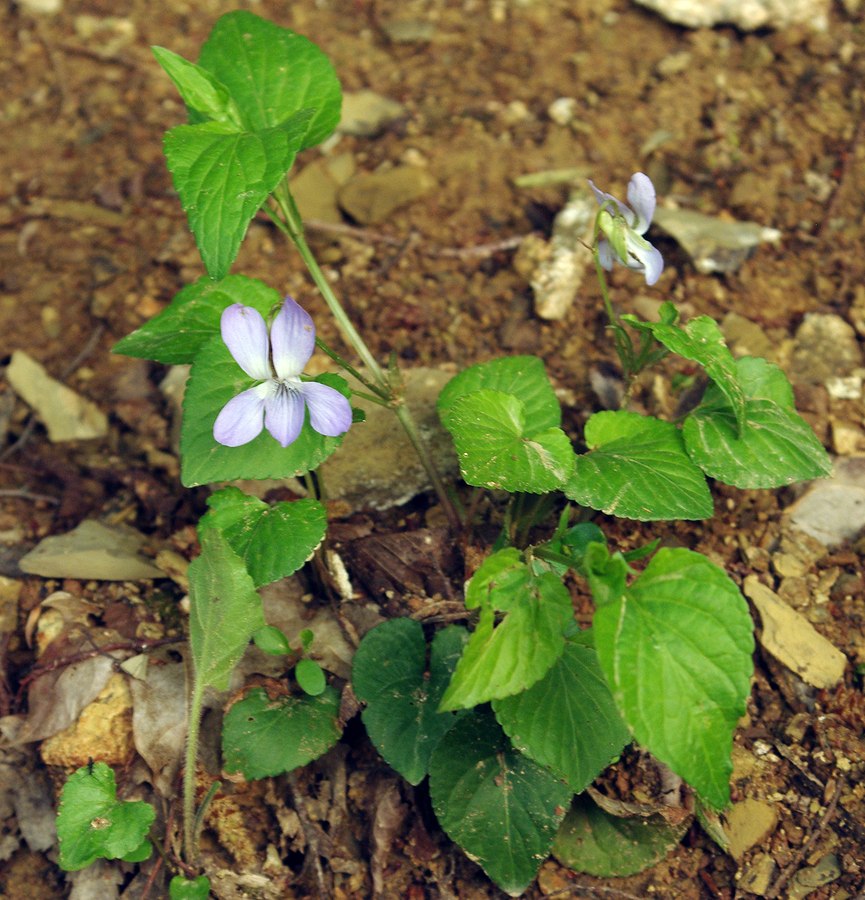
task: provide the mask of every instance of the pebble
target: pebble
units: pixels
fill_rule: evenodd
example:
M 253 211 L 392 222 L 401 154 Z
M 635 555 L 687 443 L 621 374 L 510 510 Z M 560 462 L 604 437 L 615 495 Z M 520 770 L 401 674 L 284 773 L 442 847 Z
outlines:
M 697 270 L 705 274 L 717 272 L 727 273 L 736 271 L 760 243 L 778 241 L 781 237 L 781 231 L 750 222 L 733 221 L 706 215 L 690 210 L 658 208 L 655 213 L 654 223 L 673 237 L 688 254 Z
M 744 579 L 743 592 L 754 604 L 760 614 L 763 626 L 759 638 L 760 644 L 775 658 L 805 682 L 817 688 L 826 689 L 833 687 L 842 679 L 847 662 L 845 655 L 815 629 L 807 619 L 788 605 L 753 574 Z
M 62 0 L 17 0 L 17 5 L 22 11 L 32 13 L 48 15 L 52 15 L 60 11 L 62 7 Z
M 370 174 L 361 174 L 350 179 L 338 192 L 338 201 L 341 208 L 361 225 L 368 225 L 382 222 L 389 218 L 394 211 L 431 191 L 436 185 L 435 179 L 425 169 L 412 166 L 398 166 L 390 169 Z
M 104 437 L 108 431 L 107 417 L 98 407 L 49 375 L 43 366 L 23 351 L 16 350 L 6 371 L 7 379 L 17 395 L 32 407 L 47 429 L 49 440 L 53 443 L 75 440 L 84 440 Z
M 45 577 L 127 581 L 165 577 L 159 568 L 141 556 L 138 551 L 146 539 L 144 535 L 128 526 L 118 525 L 110 526 L 95 520 L 85 520 L 68 533 L 46 537 L 31 551 L 19 560 L 19 567 L 24 572 Z
M 771 803 L 751 798 L 747 798 L 735 804 L 725 816 L 725 826 L 724 830 L 729 842 L 729 854 L 739 861 L 748 849 L 767 840 L 777 826 L 778 816 L 776 809 Z
M 740 0 L 636 0 L 637 3 L 658 13 L 668 21 L 691 28 L 707 28 L 728 23 L 746 31 L 764 28 L 771 29 L 783 29 L 793 25 L 802 24 L 823 32 L 828 26 L 829 0 L 749 0 L 745 3 Z
M 338 207 L 337 197 L 340 187 L 355 174 L 355 163 L 351 154 L 339 154 L 338 156 L 322 158 L 314 161 L 303 168 L 291 181 L 292 194 L 304 221 L 315 220 L 335 224 L 343 223 L 343 219 Z
M 577 102 L 575 97 L 560 97 L 553 101 L 547 109 L 547 113 L 550 119 L 555 123 L 562 126 L 568 125 L 574 118 Z
M 405 107 L 400 103 L 371 90 L 365 90 L 344 93 L 341 117 L 338 127 L 339 131 L 345 134 L 364 137 L 373 137 L 381 133 L 388 124 L 406 115 Z

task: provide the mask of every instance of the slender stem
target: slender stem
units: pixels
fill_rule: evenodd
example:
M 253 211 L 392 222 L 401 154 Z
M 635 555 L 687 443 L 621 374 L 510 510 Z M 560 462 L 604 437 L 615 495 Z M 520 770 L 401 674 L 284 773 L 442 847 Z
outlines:
M 452 527 L 457 530 L 460 526 L 460 517 L 447 491 L 436 466 L 417 428 L 412 415 L 405 403 L 404 397 L 395 390 L 394 379 L 388 377 L 378 363 L 349 318 L 319 266 L 305 239 L 301 218 L 287 185 L 284 181 L 274 192 L 273 196 L 283 216 L 282 220 L 270 211 L 271 217 L 291 239 L 336 321 L 345 341 L 356 351 L 371 375 L 375 385 L 383 391 L 414 448 L 426 472 Z
M 203 697 L 203 688 L 199 678 L 195 676 L 189 705 L 188 728 L 183 786 L 183 825 L 184 837 L 183 844 L 185 861 L 191 865 L 197 866 L 199 854 L 195 809 L 196 777 L 196 768 Z
M 358 354 L 375 381 L 381 387 L 387 390 L 388 384 L 384 373 L 364 341 L 353 325 L 335 294 L 306 242 L 299 213 L 287 187 L 283 183 L 273 194 L 282 213 L 287 231 L 336 321 L 337 325 L 346 341 Z
M 316 338 L 316 346 L 320 349 L 341 367 L 367 388 L 378 396 L 377 402 L 384 401 L 384 406 L 389 403 L 390 392 L 387 391 L 374 385 L 330 347 L 318 338 Z

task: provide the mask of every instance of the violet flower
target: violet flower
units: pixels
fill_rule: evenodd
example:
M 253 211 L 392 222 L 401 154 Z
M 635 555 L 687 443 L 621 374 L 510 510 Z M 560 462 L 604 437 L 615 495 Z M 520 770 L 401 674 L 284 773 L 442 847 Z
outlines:
M 273 321 L 269 335 L 264 319 L 255 308 L 236 303 L 225 309 L 221 317 L 221 335 L 233 358 L 246 374 L 260 383 L 230 399 L 217 416 L 213 429 L 214 440 L 226 446 L 235 447 L 248 443 L 258 436 L 263 426 L 281 446 L 286 447 L 296 440 L 301 431 L 307 408 L 311 427 L 322 435 L 337 436 L 347 431 L 352 422 L 352 411 L 348 400 L 334 388 L 316 382 L 302 381 L 301 373 L 311 356 L 315 345 L 315 328 L 311 318 L 293 299 L 287 297 Z
M 627 190 L 627 197 L 630 207 L 623 204 L 610 194 L 600 191 L 590 179 L 590 185 L 599 204 L 603 206 L 598 218 L 598 226 L 603 235 L 598 242 L 598 255 L 601 266 L 609 272 L 615 260 L 631 269 L 643 272 L 648 285 L 653 285 L 660 277 L 664 264 L 661 254 L 643 237 L 650 224 L 655 210 L 656 198 L 654 186 L 648 176 L 638 171 L 630 179 Z

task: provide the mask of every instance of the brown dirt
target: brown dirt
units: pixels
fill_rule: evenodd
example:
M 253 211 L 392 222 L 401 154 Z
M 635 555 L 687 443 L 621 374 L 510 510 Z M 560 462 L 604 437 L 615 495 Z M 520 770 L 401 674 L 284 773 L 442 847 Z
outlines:
M 587 376 L 590 366 L 610 360 L 597 289 L 588 281 L 564 322 L 544 322 L 533 316 L 530 290 L 503 251 L 472 258 L 441 254 L 545 230 L 566 197 L 565 187 L 517 190 L 511 179 L 529 171 L 576 167 L 619 196 L 630 174 L 639 167 L 651 175 L 661 194 L 706 212 L 755 221 L 784 231 L 779 246 L 762 246 L 734 276 L 700 276 L 673 242 L 658 238 L 668 266 L 652 297 L 666 297 L 720 319 L 733 310 L 759 324 L 777 347 L 784 345 L 807 312 L 832 312 L 847 318 L 865 283 L 865 146 L 862 130 L 865 28 L 858 2 L 836 6 L 826 35 L 800 29 L 747 35 L 728 28 L 688 32 L 620 0 L 489 0 L 305 0 L 287 5 L 266 0 L 253 10 L 314 39 L 332 57 L 346 90 L 370 88 L 405 104 L 407 116 L 375 139 L 344 137 L 340 145 L 365 172 L 409 158 L 424 160 L 439 187 L 372 230 L 349 238 L 313 234 L 359 327 L 380 357 L 394 350 L 403 364 L 468 364 L 507 352 L 536 353 L 575 402 L 566 417 L 574 433 L 594 407 Z M 182 490 L 171 454 L 169 412 L 156 387 L 163 369 L 109 354 L 113 343 L 158 311 L 203 271 L 162 159 L 161 134 L 183 118 L 182 105 L 147 48 L 160 44 L 193 59 L 217 16 L 234 8 L 223 0 L 189 0 L 175 4 L 67 2 L 61 15 L 33 19 L 6 3 L 0 11 L 3 145 L 0 193 L 0 322 L 4 356 L 22 348 L 110 414 L 110 436 L 98 444 L 52 445 L 38 425 L 16 449 L 29 415 L 18 401 L 0 460 L 0 485 L 20 495 L 0 499 L 0 531 L 15 541 L 0 550 L 5 570 L 38 539 L 110 511 L 186 554 L 203 494 Z M 776 665 L 759 655 L 749 713 L 737 735 L 736 797 L 772 798 L 780 814 L 779 826 L 753 853 L 769 853 L 786 876 L 834 851 L 844 875 L 809 896 L 849 898 L 865 887 L 865 825 L 861 784 L 865 706 L 851 665 L 845 685 L 803 700 Z M 319 846 L 326 882 L 317 882 L 311 869 L 293 889 L 299 895 L 370 896 L 371 822 L 387 790 L 406 806 L 385 864 L 388 897 L 495 897 L 501 893 L 436 829 L 425 794 L 394 781 L 353 722 L 344 749 L 293 778 L 290 791 L 301 809 L 332 802 L 340 783 L 347 817 Z M 574 876 L 551 861 L 525 896 L 733 897 L 738 866 L 695 827 L 678 850 L 648 873 L 622 882 Z M 739 579 L 749 572 L 744 549 L 772 550 L 788 495 L 718 489 L 715 521 L 648 529 L 624 522 L 612 526 L 612 537 L 632 546 L 656 535 L 706 552 Z M 858 665 L 865 664 L 860 544 L 817 560 L 815 572 L 837 566 L 841 574 L 818 628 Z M 256 223 L 235 267 L 296 296 L 315 314 L 323 338 L 337 339 L 299 262 L 266 223 Z M 797 385 L 803 411 L 823 438 L 832 420 L 863 425 L 862 402 L 830 400 L 822 387 Z M 283 849 L 283 862 L 299 870 L 302 857 L 282 833 L 287 812 L 268 790 L 269 813 L 250 818 L 255 853 L 271 842 Z M 15 689 L 33 659 L 20 631 L 7 640 L 2 712 L 15 711 Z M 385 26 L 395 19 L 420 19 L 435 26 L 431 42 L 404 44 L 390 42 Z M 573 128 L 554 125 L 545 110 L 559 95 L 577 98 Z M 26 577 L 19 621 L 56 585 Z M 627 310 L 639 280 L 620 270 L 611 279 L 614 301 Z M 36 878 L 42 896 L 57 896 L 62 875 L 46 861 L 53 874 Z M 63 586 L 107 605 L 117 603 L 114 594 L 72 583 Z M 0 868 L 8 897 L 22 864 L 18 855 Z M 640 147 L 661 130 L 671 135 L 646 157 Z M 97 17 L 103 28 L 88 39 L 83 14 Z M 403 512 L 404 520 L 423 522 L 423 504 Z M 392 531 L 398 517 L 381 517 L 372 528 Z M 677 58 L 687 67 L 665 76 Z M 405 243 L 377 241 L 378 232 Z

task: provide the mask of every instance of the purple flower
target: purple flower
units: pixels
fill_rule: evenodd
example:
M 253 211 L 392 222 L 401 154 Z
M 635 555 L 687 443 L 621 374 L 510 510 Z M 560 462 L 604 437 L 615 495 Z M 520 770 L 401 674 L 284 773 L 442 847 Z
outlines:
M 626 206 L 611 195 L 601 191 L 589 180 L 590 185 L 598 202 L 603 207 L 598 218 L 598 227 L 603 234 L 598 243 L 598 256 L 602 267 L 610 271 L 615 260 L 631 269 L 643 272 L 648 285 L 653 285 L 659 278 L 664 266 L 662 255 L 642 236 L 647 231 L 654 213 L 656 202 L 655 189 L 649 177 L 638 171 L 630 179 L 627 190 L 627 197 L 630 207 Z
M 281 446 L 285 447 L 297 440 L 308 408 L 311 427 L 322 435 L 337 436 L 347 431 L 352 422 L 352 411 L 348 400 L 335 389 L 320 383 L 302 381 L 300 376 L 314 349 L 315 329 L 311 318 L 291 297 L 287 297 L 273 322 L 269 334 L 264 319 L 255 308 L 236 303 L 223 310 L 221 321 L 221 335 L 233 358 L 246 374 L 260 383 L 230 399 L 217 416 L 213 430 L 215 441 L 230 447 L 242 446 L 256 438 L 264 427 Z

